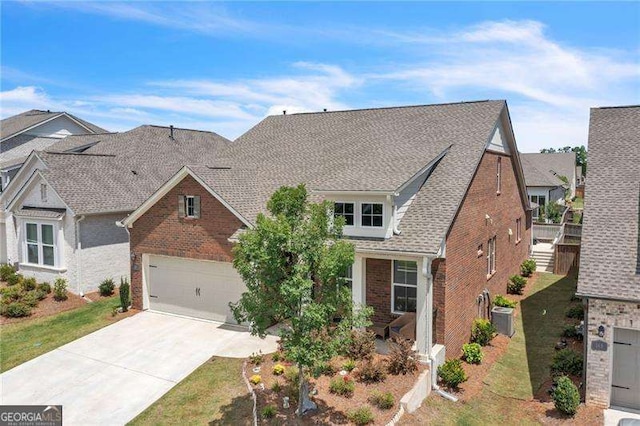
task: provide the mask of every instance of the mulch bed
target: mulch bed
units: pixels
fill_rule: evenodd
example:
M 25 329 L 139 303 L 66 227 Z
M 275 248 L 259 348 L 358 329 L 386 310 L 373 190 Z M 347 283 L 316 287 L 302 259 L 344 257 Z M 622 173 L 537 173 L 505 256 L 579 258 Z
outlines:
M 318 405 L 318 409 L 305 415 L 302 420 L 298 419 L 295 414 L 297 406 L 293 400 L 289 409 L 282 408 L 284 396 L 294 393 L 297 400 L 297 388 L 291 389 L 283 376 L 276 376 L 272 374 L 273 366 L 279 363 L 286 366 L 285 362 L 274 362 L 268 354 L 260 366 L 260 373 L 265 389 L 261 390 L 260 386 L 253 386 L 256 392 L 258 405 L 258 417 L 266 405 L 271 404 L 277 407 L 278 414 L 274 419 L 260 421 L 265 424 L 299 424 L 304 425 L 327 424 L 349 424 L 346 414 L 350 411 L 363 406 L 368 406 L 375 418 L 374 425 L 386 425 L 398 411 L 400 399 L 413 387 L 419 374 L 428 367 L 419 364 L 419 370 L 413 374 L 404 376 L 388 374 L 386 378 L 382 383 L 368 384 L 361 383 L 355 380 L 355 390 L 352 397 L 348 398 L 329 393 L 329 382 L 335 377 L 342 377 L 337 373 L 334 377 L 322 376 L 310 380 L 310 388 L 318 391 L 312 400 Z M 394 396 L 396 402 L 390 410 L 381 410 L 369 404 L 367 400 L 371 393 L 376 390 L 382 392 L 391 392 Z M 347 359 L 339 357 L 333 360 L 332 364 L 339 368 Z M 279 392 L 275 392 L 270 388 L 276 380 L 283 386 Z M 384 362 L 387 356 L 376 354 L 374 360 L 378 362 Z M 246 376 L 251 378 L 253 365 L 248 362 Z M 348 375 L 355 379 L 354 371 Z

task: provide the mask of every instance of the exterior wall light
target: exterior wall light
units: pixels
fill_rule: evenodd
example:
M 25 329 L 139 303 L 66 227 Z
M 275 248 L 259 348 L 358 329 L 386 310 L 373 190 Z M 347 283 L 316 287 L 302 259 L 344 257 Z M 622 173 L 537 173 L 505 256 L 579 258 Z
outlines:
M 601 338 L 603 338 L 605 334 L 605 327 L 602 325 L 601 324 L 598 328 L 598 336 Z

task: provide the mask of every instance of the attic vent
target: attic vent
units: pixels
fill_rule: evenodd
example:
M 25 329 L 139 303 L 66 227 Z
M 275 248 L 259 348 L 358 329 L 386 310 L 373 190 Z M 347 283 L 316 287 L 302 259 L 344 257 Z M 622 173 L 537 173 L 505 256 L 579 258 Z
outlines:
M 170 139 L 174 140 L 174 126 L 172 125 L 170 125 Z
M 207 166 L 209 169 L 214 170 L 229 170 L 232 168 L 228 166 Z
M 286 115 L 287 111 L 285 110 L 283 110 L 283 115 Z
M 131 170 L 131 172 L 135 175 L 139 174 L 134 170 Z

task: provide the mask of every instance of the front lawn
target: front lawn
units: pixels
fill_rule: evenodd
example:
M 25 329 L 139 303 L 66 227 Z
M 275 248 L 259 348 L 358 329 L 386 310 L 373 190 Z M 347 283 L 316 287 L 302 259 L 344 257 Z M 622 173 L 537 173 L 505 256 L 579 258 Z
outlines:
M 51 316 L 26 320 L 21 322 L 2 325 L 0 329 L 1 334 L 0 345 L 0 371 L 5 371 L 36 357 L 50 351 L 130 315 L 131 314 L 120 314 L 112 316 L 113 309 L 120 305 L 119 298 L 115 296 L 111 296 L 70 311 Z
M 243 359 L 213 357 L 197 369 L 152 405 L 130 422 L 129 425 L 150 425 L 199 424 L 222 425 L 253 425 L 252 415 L 253 403 L 247 388 L 241 377 Z

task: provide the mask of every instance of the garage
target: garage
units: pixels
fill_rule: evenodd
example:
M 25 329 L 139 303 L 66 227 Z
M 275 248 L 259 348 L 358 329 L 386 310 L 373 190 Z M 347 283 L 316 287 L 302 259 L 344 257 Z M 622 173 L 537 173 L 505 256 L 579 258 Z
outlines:
M 228 304 L 239 300 L 246 288 L 241 278 L 230 263 L 226 262 L 207 261 L 154 255 L 148 255 L 148 285 L 149 307 L 152 310 L 217 321 L 235 323 L 234 319 Z
M 640 409 L 640 330 L 635 330 L 619 328 L 614 328 L 613 360 L 612 384 L 610 405 L 615 406 L 636 409 Z

